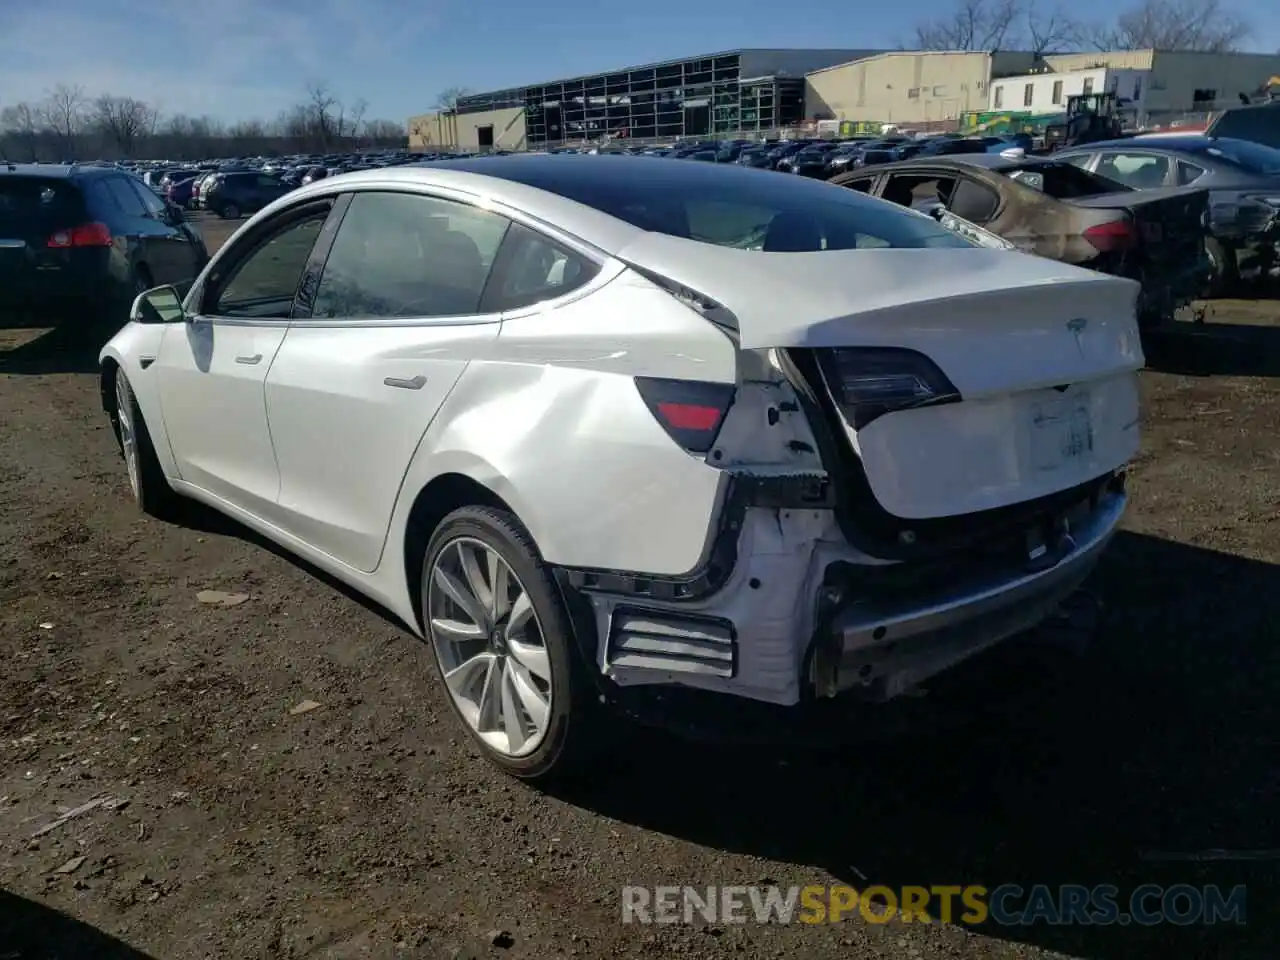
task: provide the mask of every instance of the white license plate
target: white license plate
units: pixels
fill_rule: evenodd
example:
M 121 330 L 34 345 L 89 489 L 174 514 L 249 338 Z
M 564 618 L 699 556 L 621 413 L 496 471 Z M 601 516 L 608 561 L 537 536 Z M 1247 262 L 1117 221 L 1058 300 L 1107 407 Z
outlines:
M 1093 454 L 1095 440 L 1088 393 L 1078 392 L 1071 395 L 1033 403 L 1030 412 L 1030 449 L 1033 468 L 1038 471 L 1050 472 L 1059 470 L 1087 459 Z

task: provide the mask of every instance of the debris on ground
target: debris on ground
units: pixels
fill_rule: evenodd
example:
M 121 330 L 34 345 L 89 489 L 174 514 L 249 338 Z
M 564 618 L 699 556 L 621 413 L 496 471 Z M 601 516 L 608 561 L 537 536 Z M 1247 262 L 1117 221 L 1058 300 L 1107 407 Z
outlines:
M 197 600 L 204 604 L 225 607 L 232 607 L 240 605 L 250 599 L 249 595 L 244 593 L 233 593 L 217 590 L 203 590 L 197 593 Z

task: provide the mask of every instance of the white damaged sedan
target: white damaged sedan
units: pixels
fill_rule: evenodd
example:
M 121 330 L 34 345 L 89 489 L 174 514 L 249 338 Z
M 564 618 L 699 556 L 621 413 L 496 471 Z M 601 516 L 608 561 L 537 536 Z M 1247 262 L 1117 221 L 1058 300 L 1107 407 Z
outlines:
M 102 399 L 122 447 L 133 493 L 144 510 L 162 515 L 188 497 L 229 515 L 388 607 L 431 646 L 443 691 L 481 751 L 511 774 L 532 779 L 575 768 L 604 728 L 601 717 L 637 691 L 679 690 L 733 706 L 724 695 L 788 707 L 839 695 L 884 701 L 1048 616 L 1082 583 L 1116 528 L 1126 504 L 1124 467 L 1138 449 L 1137 372 L 1142 365 L 1132 282 L 969 241 L 908 210 L 819 182 L 738 167 L 637 158 L 533 155 L 471 159 L 357 173 L 300 188 L 256 215 L 217 253 L 185 298 L 164 287 L 138 297 L 131 321 L 101 352 Z

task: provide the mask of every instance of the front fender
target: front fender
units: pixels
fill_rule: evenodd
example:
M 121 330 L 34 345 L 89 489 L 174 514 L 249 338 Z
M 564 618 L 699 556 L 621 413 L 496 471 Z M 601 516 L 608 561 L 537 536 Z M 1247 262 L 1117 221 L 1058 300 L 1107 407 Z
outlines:
M 163 339 L 170 325 L 154 324 L 141 324 L 129 322 L 99 351 L 100 389 L 104 411 L 114 410 L 114 387 L 109 370 L 113 364 L 127 376 L 162 468 L 167 478 L 173 479 L 178 477 L 177 467 L 169 444 L 163 416 L 154 361 L 159 357 Z

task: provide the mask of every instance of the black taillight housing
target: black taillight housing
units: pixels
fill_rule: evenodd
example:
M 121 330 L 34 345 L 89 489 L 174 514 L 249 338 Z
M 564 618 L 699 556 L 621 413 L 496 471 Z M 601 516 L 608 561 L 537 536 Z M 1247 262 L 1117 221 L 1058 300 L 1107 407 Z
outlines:
M 731 384 L 644 377 L 636 377 L 635 383 L 642 398 L 653 415 L 671 438 L 685 450 L 693 454 L 705 454 L 711 449 L 736 394 L 736 386 Z
M 895 411 L 960 401 L 960 393 L 936 364 L 924 354 L 905 348 L 850 348 L 816 350 L 819 369 L 831 398 L 846 420 L 857 431 L 884 415 Z

